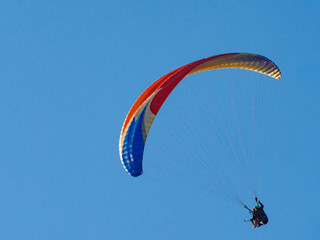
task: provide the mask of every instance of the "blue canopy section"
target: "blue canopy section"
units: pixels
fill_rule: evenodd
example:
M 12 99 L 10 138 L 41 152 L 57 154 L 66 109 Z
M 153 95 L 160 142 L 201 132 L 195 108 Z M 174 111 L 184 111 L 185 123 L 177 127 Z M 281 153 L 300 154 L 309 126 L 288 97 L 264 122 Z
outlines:
M 142 133 L 142 122 L 146 107 L 145 107 L 138 117 L 137 121 L 133 120 L 130 125 L 124 140 L 122 152 L 122 158 L 123 164 L 125 168 L 131 176 L 136 177 L 140 176 L 143 173 L 142 166 L 143 153 L 145 144 Z

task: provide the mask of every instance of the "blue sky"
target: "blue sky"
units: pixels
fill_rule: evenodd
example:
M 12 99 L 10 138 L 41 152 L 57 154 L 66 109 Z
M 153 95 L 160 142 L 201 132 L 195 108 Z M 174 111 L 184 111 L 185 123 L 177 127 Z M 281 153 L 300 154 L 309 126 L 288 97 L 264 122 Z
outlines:
M 320 237 L 317 221 L 320 212 L 317 206 L 320 199 L 319 188 L 320 177 L 319 150 L 319 56 L 320 20 L 318 10 L 320 6 L 319 1 L 116 1 L 7 1 L 0 3 L 0 66 L 0 114 L 0 191 L 0 239 L 234 239 L 316 239 Z M 136 178 L 129 177 L 121 166 L 118 151 L 118 140 L 124 119 L 135 99 L 154 81 L 171 70 L 194 60 L 226 52 L 248 52 L 261 54 L 275 61 L 284 75 L 276 87 L 274 102 L 276 106 L 264 121 L 271 127 L 267 148 L 271 149 L 270 160 L 261 159 L 261 185 L 259 192 L 271 222 L 262 228 L 254 230 L 242 220 L 248 218 L 247 212 L 237 205 L 214 197 L 208 197 L 198 193 L 194 187 L 180 188 L 143 176 Z M 150 148 L 146 154 L 151 158 L 153 146 L 162 145 L 156 136 L 167 127 L 159 121 L 151 129 L 149 138 Z M 149 173 L 152 177 L 152 168 L 144 170 Z M 254 205 L 252 198 L 247 204 Z M 161 158 L 155 154 L 154 161 Z

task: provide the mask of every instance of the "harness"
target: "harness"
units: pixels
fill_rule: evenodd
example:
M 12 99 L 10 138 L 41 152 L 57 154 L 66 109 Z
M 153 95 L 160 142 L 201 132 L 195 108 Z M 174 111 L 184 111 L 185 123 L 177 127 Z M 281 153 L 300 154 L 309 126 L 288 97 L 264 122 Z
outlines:
M 258 208 L 257 211 L 256 216 L 254 216 L 258 222 L 263 223 L 261 224 L 266 224 L 268 222 L 268 218 L 264 211 L 262 210 L 264 209 Z

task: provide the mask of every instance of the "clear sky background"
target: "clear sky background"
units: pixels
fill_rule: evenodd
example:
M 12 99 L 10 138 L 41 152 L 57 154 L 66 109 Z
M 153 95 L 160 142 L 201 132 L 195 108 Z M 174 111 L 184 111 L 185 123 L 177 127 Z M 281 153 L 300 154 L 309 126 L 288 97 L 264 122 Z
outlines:
M 121 1 L 53 1 L 36 0 L 32 1 L 1 1 L 0 6 L 0 173 L 0 239 L 108 239 L 112 240 L 135 239 L 320 239 L 319 221 L 320 179 L 319 149 L 320 95 L 319 82 L 320 32 L 319 1 Z M 198 194 L 195 188 L 182 189 L 155 181 L 149 181 L 147 177 L 132 178 L 123 169 L 119 159 L 118 140 L 124 119 L 135 99 L 154 81 L 171 70 L 194 60 L 227 52 L 249 52 L 261 54 L 275 61 L 283 73 L 276 92 L 277 109 L 265 121 L 273 124 L 270 133 L 275 138 L 268 146 L 272 151 L 272 158 L 263 162 L 262 183 L 259 192 L 270 219 L 269 224 L 259 229 L 252 230 L 250 224 L 242 222 L 249 217 L 248 213 L 234 203 Z M 149 141 L 156 145 L 156 131 L 165 131 L 165 125 L 158 124 L 151 128 Z M 250 207 L 254 204 L 253 199 L 248 196 Z M 152 168 L 144 170 L 152 175 Z

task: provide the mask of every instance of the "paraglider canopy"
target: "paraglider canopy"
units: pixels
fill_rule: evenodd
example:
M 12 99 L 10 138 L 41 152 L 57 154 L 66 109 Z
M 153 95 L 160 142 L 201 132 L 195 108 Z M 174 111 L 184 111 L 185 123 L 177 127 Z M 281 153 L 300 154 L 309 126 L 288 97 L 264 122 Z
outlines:
M 229 53 L 227 54 L 217 55 L 199 60 L 185 65 L 170 72 L 159 79 L 146 89 L 139 97 L 133 105 L 126 117 L 121 131 L 119 143 L 119 150 L 120 158 L 124 168 L 131 176 L 135 177 L 139 176 L 143 173 L 142 162 L 145 143 L 150 129 L 154 119 L 164 102 L 172 91 L 184 77 L 196 73 L 208 70 L 226 68 L 236 68 L 252 70 L 267 75 L 276 79 L 280 79 L 281 75 L 279 68 L 270 60 L 260 55 L 247 53 Z

